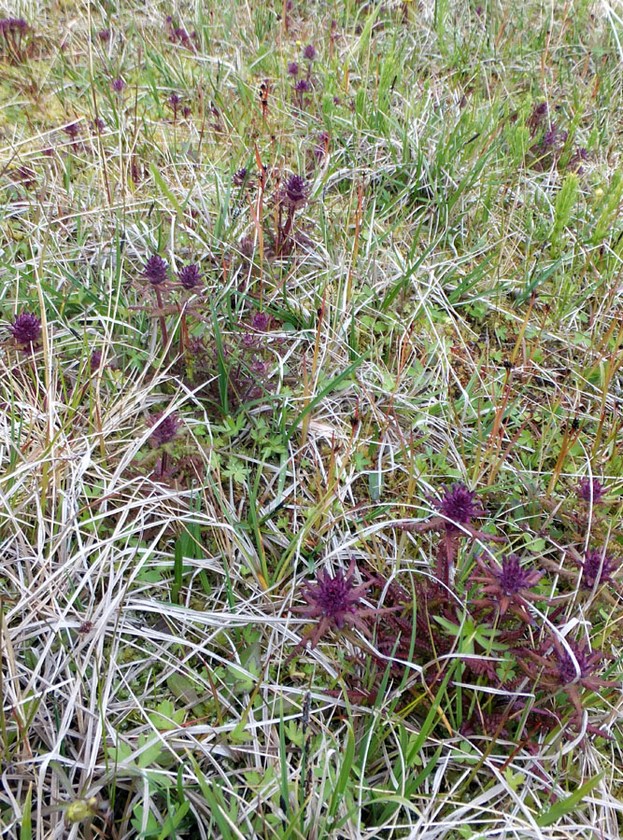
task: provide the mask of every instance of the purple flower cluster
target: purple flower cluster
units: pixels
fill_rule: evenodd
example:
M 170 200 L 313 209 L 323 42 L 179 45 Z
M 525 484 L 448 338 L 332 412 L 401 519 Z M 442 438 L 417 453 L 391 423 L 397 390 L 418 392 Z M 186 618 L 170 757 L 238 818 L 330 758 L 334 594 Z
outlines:
M 587 643 L 583 644 L 570 640 L 566 640 L 573 654 L 573 658 L 561 644 L 556 651 L 556 669 L 561 686 L 568 686 L 576 682 L 584 683 L 589 679 L 602 658 L 601 652 L 593 651 Z
M 143 272 L 143 276 L 148 282 L 154 286 L 158 286 L 164 283 L 168 277 L 168 264 L 164 259 L 157 255 L 152 255 L 146 262 Z
M 242 167 L 235 172 L 232 177 L 232 183 L 236 186 L 242 186 L 246 182 L 248 175 L 248 171 L 246 167 Z
M 22 312 L 15 319 L 11 327 L 11 331 L 14 339 L 17 344 L 24 348 L 31 348 L 39 342 L 41 335 L 41 322 L 39 318 L 32 313 Z
M 476 558 L 478 570 L 472 577 L 474 582 L 481 584 L 484 597 L 473 602 L 471 606 L 493 611 L 503 616 L 509 611 L 526 623 L 531 625 L 532 619 L 527 609 L 527 602 L 538 600 L 540 596 L 530 592 L 542 577 L 543 573 L 539 571 L 526 569 L 521 564 L 520 557 L 515 554 L 509 554 L 502 559 L 501 566 L 492 560 L 485 562 L 480 558 Z
M 23 34 L 29 31 L 30 28 L 27 22 L 22 18 L 7 17 L 7 18 L 0 19 L 0 35 L 14 34 L 16 33 Z
M 264 312 L 256 312 L 253 316 L 251 320 L 251 325 L 252 329 L 261 332 L 265 332 L 269 327 L 270 321 L 270 317 Z
M 534 107 L 526 122 L 532 138 L 538 138 L 529 149 L 536 159 L 533 165 L 541 169 L 554 163 L 558 164 L 563 156 L 563 151 L 568 139 L 568 132 L 562 129 L 555 123 L 550 120 L 549 105 L 545 102 L 541 102 Z M 587 148 L 575 146 L 566 164 L 566 168 L 578 174 L 583 173 L 583 165 L 589 158 Z
M 595 585 L 607 582 L 612 580 L 611 573 L 615 571 L 617 565 L 612 557 L 599 550 L 588 550 L 585 555 L 582 564 L 582 569 L 581 584 L 582 588 L 592 590 Z
M 598 479 L 591 479 L 586 477 L 581 479 L 577 487 L 577 496 L 580 500 L 589 504 L 597 505 L 602 502 L 606 491 L 604 487 Z
M 159 412 L 149 418 L 148 423 L 152 429 L 150 440 L 155 447 L 163 446 L 174 439 L 180 427 L 181 423 L 176 414 L 169 414 L 165 417 L 162 412 Z
M 437 503 L 437 507 L 442 516 L 448 520 L 447 527 L 453 527 L 457 525 L 469 525 L 472 519 L 477 518 L 483 514 L 482 504 L 476 498 L 475 492 L 469 489 L 461 482 L 453 484 L 450 488 L 446 488 L 442 499 Z
M 174 119 L 176 119 L 179 107 L 181 103 L 181 98 L 177 93 L 173 93 L 168 97 L 167 102 L 173 111 Z
M 532 112 L 527 121 L 527 124 L 533 136 L 541 129 L 548 115 L 549 111 L 547 102 L 541 102 L 534 107 Z
M 70 123 L 63 127 L 63 130 L 74 143 L 75 143 L 77 139 L 80 134 L 80 123 L 77 121 L 73 121 L 75 122 Z
M 92 372 L 98 371 L 102 364 L 103 354 L 102 350 L 97 349 L 91 353 L 90 362 L 90 368 Z
M 176 24 L 172 16 L 170 14 L 166 19 L 166 27 L 168 36 L 168 40 L 172 43 L 177 44 L 189 50 L 194 50 L 198 34 L 194 31 L 189 33 L 184 27 Z
M 301 593 L 308 606 L 297 607 L 294 611 L 307 618 L 319 620 L 309 637 L 313 648 L 329 629 L 341 630 L 348 626 L 356 627 L 366 634 L 369 632 L 363 616 L 370 610 L 365 609 L 361 603 L 361 599 L 373 582 L 355 585 L 354 580 L 356 568 L 353 560 L 347 571 L 338 570 L 333 577 L 326 571 L 318 572 L 315 584 L 309 584 Z
M 300 108 L 303 108 L 304 104 L 304 94 L 310 92 L 312 88 L 311 82 L 306 79 L 299 79 L 294 86 L 295 97 Z
M 15 64 L 22 62 L 26 57 L 32 31 L 29 25 L 23 18 L 7 17 L 0 20 L 0 55 L 12 63 Z
M 307 61 L 312 62 L 317 58 L 317 53 L 316 49 L 313 45 L 309 44 L 304 48 L 303 52 L 303 56 Z
M 309 187 L 306 179 L 298 175 L 291 175 L 285 180 L 281 193 L 281 200 L 288 208 L 294 211 L 304 206 L 308 199 L 309 193 Z
M 518 593 L 522 590 L 532 588 L 542 575 L 541 572 L 525 570 L 521 565 L 519 556 L 515 554 L 509 554 L 502 561 L 501 569 L 496 574 L 501 589 L 504 595 L 511 596 Z
M 178 278 L 181 285 L 188 290 L 192 290 L 201 283 L 201 273 L 198 265 L 194 264 L 188 264 L 180 269 L 178 273 Z

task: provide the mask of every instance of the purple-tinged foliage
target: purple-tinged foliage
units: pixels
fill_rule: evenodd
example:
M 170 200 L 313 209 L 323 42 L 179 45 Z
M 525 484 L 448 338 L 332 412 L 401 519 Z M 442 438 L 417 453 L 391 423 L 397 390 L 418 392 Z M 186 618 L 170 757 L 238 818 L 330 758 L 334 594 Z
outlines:
M 36 184 L 36 174 L 34 170 L 24 165 L 21 165 L 10 171 L 10 175 L 13 180 L 22 184 L 24 187 L 29 188 Z
M 612 687 L 614 683 L 604 680 L 596 673 L 603 659 L 608 657 L 601 652 L 592 650 L 588 643 L 580 643 L 568 638 L 565 646 L 556 635 L 550 641 L 546 641 L 537 652 L 526 647 L 516 651 L 516 662 L 520 667 L 534 682 L 533 690 L 547 691 L 554 695 L 563 690 L 574 707 L 575 713 L 574 719 L 577 726 L 580 725 L 584 712 L 582 704 L 580 689 L 598 692 L 605 687 Z M 605 734 L 599 730 L 596 730 L 596 734 Z
M 587 149 L 583 147 L 576 147 L 571 157 L 570 158 L 567 166 L 569 170 L 578 174 L 582 174 L 584 170 L 583 164 L 588 161 L 589 157 Z
M 552 123 L 543 133 L 540 139 L 530 147 L 530 152 L 538 158 L 535 162 L 539 167 L 548 166 L 559 160 L 561 152 L 567 140 L 568 134 L 566 131 L 559 129 L 557 125 Z
M 313 150 L 314 156 L 317 162 L 321 162 L 328 153 L 329 148 L 330 136 L 327 131 L 323 131 L 318 134 L 317 142 Z
M 154 286 L 158 286 L 162 284 L 167 280 L 168 274 L 168 264 L 164 259 L 157 255 L 152 255 L 146 262 L 143 272 L 143 276 L 148 282 Z
M 549 113 L 547 102 L 542 102 L 535 106 L 530 116 L 527 121 L 527 124 L 533 137 L 542 126 Z
M 606 492 L 605 488 L 598 479 L 585 477 L 581 479 L 577 487 L 577 497 L 582 501 L 590 504 L 597 505 L 601 503 Z
M 253 256 L 255 249 L 255 242 L 253 237 L 249 236 L 244 236 L 246 237 L 242 237 L 239 243 L 239 248 L 240 252 L 244 259 L 251 260 Z
M 174 439 L 181 425 L 180 421 L 175 414 L 170 414 L 165 416 L 160 412 L 149 418 L 148 422 L 152 429 L 150 439 L 153 445 L 157 447 L 163 446 Z
M 557 644 L 555 654 L 555 671 L 551 677 L 557 680 L 560 687 L 567 687 L 573 684 L 578 683 L 588 688 L 598 688 L 601 681 L 597 680 L 594 673 L 603 658 L 602 654 L 597 651 L 592 651 L 587 643 L 583 644 L 570 640 L 566 641 L 573 655 L 568 652 L 561 643 Z
M 281 197 L 282 201 L 290 210 L 294 211 L 304 206 L 308 200 L 309 192 L 309 187 L 305 178 L 298 175 L 291 175 L 286 179 L 281 192 Z
M 251 363 L 250 368 L 251 372 L 258 378 L 262 378 L 267 376 L 270 370 L 270 366 L 268 362 L 264 360 L 259 358 L 255 358 Z
M 542 144 L 545 149 L 552 147 L 552 148 L 561 146 L 566 142 L 568 135 L 567 131 L 561 130 L 554 124 L 552 124 L 543 135 Z
M 10 328 L 14 339 L 16 343 L 23 347 L 32 347 L 39 342 L 41 335 L 41 322 L 39 318 L 32 313 L 22 312 L 15 319 Z
M 611 574 L 616 570 L 617 565 L 612 557 L 599 550 L 590 550 L 585 553 L 582 563 L 582 572 L 580 584 L 582 588 L 592 590 L 596 584 L 601 584 L 612 580 Z
M 201 283 L 201 274 L 198 265 L 194 264 L 188 264 L 180 269 L 178 276 L 179 281 L 184 288 L 188 290 L 191 290 Z

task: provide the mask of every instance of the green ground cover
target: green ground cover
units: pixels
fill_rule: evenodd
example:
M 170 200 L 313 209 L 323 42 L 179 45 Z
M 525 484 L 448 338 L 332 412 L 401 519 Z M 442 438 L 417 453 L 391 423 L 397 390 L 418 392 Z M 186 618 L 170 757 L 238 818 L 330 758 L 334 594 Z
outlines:
M 500 0 L 384 2 L 92 2 L 14 4 L 0 23 L 0 628 L 2 655 L 0 731 L 0 826 L 14 838 L 415 838 L 569 838 L 616 840 L 622 835 L 621 598 L 623 452 L 621 444 L 623 220 L 622 124 L 623 4 L 618 0 L 509 4 Z

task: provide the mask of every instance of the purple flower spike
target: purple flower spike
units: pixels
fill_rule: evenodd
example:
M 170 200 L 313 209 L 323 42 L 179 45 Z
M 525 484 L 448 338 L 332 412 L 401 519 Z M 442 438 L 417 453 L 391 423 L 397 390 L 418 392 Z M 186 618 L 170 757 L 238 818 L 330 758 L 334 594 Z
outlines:
M 542 572 L 529 571 L 521 567 L 519 555 L 514 554 L 510 554 L 502 560 L 501 568 L 497 575 L 501 589 L 504 595 L 511 596 L 516 594 L 535 585 L 542 576 Z
M 612 580 L 611 574 L 616 568 L 616 564 L 612 557 L 606 554 L 601 550 L 589 550 L 585 555 L 582 567 L 581 587 L 584 589 L 592 589 L 595 585 L 607 582 Z
M 311 62 L 315 60 L 317 56 L 317 52 L 314 46 L 310 44 L 304 48 L 303 55 L 306 60 Z
M 180 427 L 180 421 L 175 414 L 170 414 L 164 418 L 162 413 L 158 413 L 149 418 L 148 423 L 152 428 L 152 432 L 150 438 L 154 446 L 159 447 L 168 443 L 174 439 Z
M 9 17 L 0 20 L 0 31 L 3 35 L 16 33 L 21 35 L 29 30 L 30 28 L 25 20 L 21 18 L 16 18 Z
M 294 86 L 294 91 L 299 94 L 308 93 L 311 89 L 311 84 L 308 80 L 304 79 L 300 79 Z
M 64 127 L 64 131 L 74 142 L 80 134 L 80 125 L 78 121 L 71 123 Z
M 168 266 L 167 262 L 162 258 L 157 255 L 152 255 L 147 261 L 143 273 L 143 277 L 149 281 L 153 286 L 159 286 L 167 280 Z
M 579 482 L 576 493 L 580 500 L 590 504 L 596 505 L 601 503 L 606 491 L 604 487 L 598 479 L 592 479 L 585 477 Z
M 191 290 L 197 286 L 201 281 L 201 276 L 199 267 L 195 264 L 190 264 L 181 268 L 178 274 L 178 278 L 182 286 L 187 290 Z
M 484 598 L 473 602 L 473 606 L 497 611 L 501 617 L 509 611 L 527 623 L 533 623 L 527 607 L 528 602 L 539 601 L 541 596 L 530 591 L 541 579 L 544 573 L 522 567 L 519 556 L 515 554 L 511 554 L 504 557 L 500 566 L 493 560 L 484 561 L 481 557 L 476 557 L 477 570 L 473 576 L 474 582 L 481 584 Z
M 363 619 L 367 611 L 360 603 L 361 598 L 373 582 L 354 585 L 355 564 L 352 560 L 346 574 L 339 569 L 332 578 L 327 571 L 318 572 L 315 585 L 310 585 L 301 593 L 308 606 L 296 608 L 298 613 L 308 618 L 320 620 L 311 637 L 313 648 L 328 629 L 342 630 L 347 625 L 358 627 L 362 632 L 367 633 L 368 628 Z
M 120 78 L 115 78 L 112 82 L 112 89 L 116 92 L 122 92 L 125 87 L 125 83 L 123 79 L 119 77 Z
M 288 63 L 287 70 L 288 74 L 294 76 L 298 75 L 299 70 L 299 66 L 297 62 L 293 61 L 293 62 Z
M 473 518 L 477 518 L 483 514 L 483 510 L 480 501 L 476 499 L 476 495 L 474 491 L 470 491 L 463 483 L 455 483 L 450 488 L 446 488 L 443 499 L 437 505 L 438 509 L 443 516 L 449 521 L 445 526 L 451 528 L 457 525 L 468 525 Z
M 100 369 L 102 362 L 103 354 L 102 350 L 98 350 L 93 351 L 90 358 L 90 368 L 92 372 L 94 372 Z
M 18 344 L 24 347 L 31 347 L 39 342 L 41 334 L 41 323 L 39 318 L 32 313 L 24 312 L 16 316 L 15 320 L 10 329 L 14 339 Z
M 253 316 L 251 320 L 251 325 L 253 329 L 260 332 L 264 332 L 268 329 L 270 321 L 269 316 L 264 312 L 256 312 Z
M 306 180 L 302 176 L 296 175 L 291 175 L 285 182 L 282 191 L 282 200 L 290 209 L 295 210 L 304 206 L 307 201 L 309 193 L 309 188 Z
M 247 167 L 242 167 L 233 174 L 232 179 L 232 183 L 236 186 L 242 186 L 245 182 L 247 178 L 248 172 Z

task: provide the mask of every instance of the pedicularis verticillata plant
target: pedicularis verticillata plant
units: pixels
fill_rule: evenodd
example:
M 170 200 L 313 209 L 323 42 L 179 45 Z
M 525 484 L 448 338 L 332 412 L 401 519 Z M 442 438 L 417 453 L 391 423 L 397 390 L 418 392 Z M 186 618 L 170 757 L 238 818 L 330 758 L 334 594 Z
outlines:
M 309 584 L 303 589 L 302 596 L 308 605 L 294 608 L 295 612 L 307 618 L 317 619 L 313 628 L 301 644 L 309 639 L 313 648 L 330 629 L 342 630 L 346 627 L 355 627 L 367 635 L 370 631 L 365 619 L 372 612 L 362 606 L 361 599 L 373 583 L 370 581 L 356 585 L 354 581 L 356 570 L 355 564 L 353 560 L 345 573 L 340 569 L 332 576 L 326 571 L 318 571 L 316 584 Z
M 17 344 L 24 347 L 32 346 L 39 342 L 41 335 L 41 322 L 39 318 L 32 313 L 22 312 L 16 316 L 11 328 L 12 335 Z
M 374 571 L 364 568 L 365 582 L 358 587 L 353 584 L 354 563 L 345 574 L 338 572 L 332 577 L 321 571 L 315 585 L 307 585 L 301 593 L 308 606 L 293 608 L 296 613 L 317 622 L 302 639 L 316 645 L 330 633 L 336 635 L 351 625 L 373 640 L 379 653 L 378 668 L 385 668 L 389 657 L 393 677 L 401 679 L 409 656 L 421 668 L 432 693 L 450 668 L 460 662 L 459 676 L 468 673 L 475 684 L 494 689 L 496 694 L 484 694 L 477 706 L 469 693 L 463 694 L 460 730 L 465 735 L 504 733 L 505 737 L 526 738 L 526 733 L 553 729 L 566 719 L 571 734 L 584 725 L 584 693 L 613 687 L 611 682 L 601 679 L 597 672 L 605 655 L 569 638 L 551 622 L 559 612 L 543 570 L 534 567 L 534 561 L 507 550 L 498 560 L 490 552 L 474 554 L 472 571 L 460 581 L 458 572 L 451 574 L 451 566 L 458 558 L 461 541 L 493 537 L 473 528 L 473 521 L 487 515 L 480 499 L 461 482 L 444 489 L 440 498 L 432 501 L 439 515 L 406 529 L 422 536 L 438 533 L 431 574 L 416 578 L 411 592 Z M 603 551 L 591 550 L 578 563 L 578 583 L 584 590 L 614 584 L 618 563 Z M 361 682 L 361 674 L 355 668 L 343 676 L 354 697 L 376 700 Z M 579 493 L 600 498 L 601 485 L 582 485 Z M 525 691 L 526 676 L 535 701 L 527 706 L 524 693 L 515 697 L 515 691 Z M 365 592 L 372 605 L 383 595 L 382 606 L 364 606 L 360 601 Z M 589 724 L 586 731 L 604 735 L 600 727 Z M 542 624 L 545 613 L 549 613 L 550 625 Z M 375 657 L 368 649 L 365 655 Z

